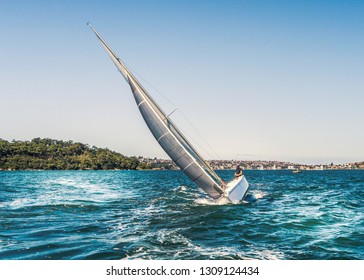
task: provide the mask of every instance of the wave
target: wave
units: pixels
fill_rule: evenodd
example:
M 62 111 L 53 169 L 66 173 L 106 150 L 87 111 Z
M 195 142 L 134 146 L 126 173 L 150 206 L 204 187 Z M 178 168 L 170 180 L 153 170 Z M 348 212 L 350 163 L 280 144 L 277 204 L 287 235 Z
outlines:
M 258 259 L 263 260 L 281 260 L 285 258 L 283 253 L 278 251 L 270 250 L 265 250 L 261 251 L 257 251 L 256 254 Z
M 255 200 L 261 199 L 267 196 L 268 194 L 269 193 L 259 190 L 253 190 L 251 191 L 250 192 L 251 196 L 255 199 L 257 199 Z
M 190 194 L 191 192 L 187 186 L 181 185 L 173 189 L 173 191 L 179 193 Z
M 195 204 L 202 205 L 210 206 L 223 205 L 232 204 L 232 202 L 228 199 L 225 197 L 218 199 L 214 199 L 209 197 L 205 197 L 203 198 L 199 198 L 195 200 L 194 201 Z
M 309 173 L 305 176 L 288 176 L 284 178 L 284 173 L 265 171 L 251 172 L 251 187 L 243 201 L 236 206 L 225 200 L 215 200 L 210 198 L 186 179 L 182 172 L 156 171 L 151 172 L 125 171 L 112 172 L 96 171 L 85 172 L 81 171 L 17 172 L 3 174 L 0 190 L 0 219 L 3 225 L 0 235 L 0 255 L 5 259 L 158 259 L 224 260 L 245 259 L 267 260 L 286 259 L 364 259 L 362 247 L 364 213 L 362 209 L 363 185 L 348 180 L 364 181 L 364 171 Z M 331 176 L 340 181 L 334 183 Z
M 105 184 L 92 183 L 87 181 L 83 178 L 78 179 L 62 178 L 52 180 L 43 181 L 40 186 L 34 186 L 27 194 L 26 192 L 27 197 L 17 198 L 10 201 L 0 203 L 0 207 L 8 207 L 12 209 L 16 209 L 25 207 L 40 206 L 69 205 L 75 205 L 80 204 L 84 205 L 96 203 L 100 203 L 114 201 L 119 199 L 122 197 L 131 197 L 134 193 L 130 190 L 124 190 L 120 191 L 116 187 Z
M 285 255 L 281 252 L 277 250 L 260 250 L 254 246 L 246 251 L 242 251 L 241 247 L 237 247 L 234 245 L 211 246 L 195 243 L 192 239 L 181 233 L 179 229 L 167 230 L 169 229 L 162 229 L 156 232 L 147 234 L 148 238 L 143 240 L 143 243 L 147 246 L 133 248 L 126 253 L 125 259 L 196 259 L 235 260 L 277 260 L 284 259 Z M 152 245 L 149 241 L 153 240 Z

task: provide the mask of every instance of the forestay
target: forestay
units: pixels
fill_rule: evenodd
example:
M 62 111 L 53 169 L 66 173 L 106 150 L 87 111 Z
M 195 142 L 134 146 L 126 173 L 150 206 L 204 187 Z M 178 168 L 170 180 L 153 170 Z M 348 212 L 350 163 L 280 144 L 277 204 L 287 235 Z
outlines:
M 194 182 L 200 187 L 210 196 L 215 199 L 220 197 L 224 194 L 224 190 L 220 187 L 225 184 L 221 179 L 203 159 L 187 139 L 183 135 L 153 99 L 124 64 L 104 41 L 94 28 L 90 27 L 100 41 L 110 57 L 122 75 L 129 84 L 141 114 L 151 132 L 160 145 L 178 167 Z

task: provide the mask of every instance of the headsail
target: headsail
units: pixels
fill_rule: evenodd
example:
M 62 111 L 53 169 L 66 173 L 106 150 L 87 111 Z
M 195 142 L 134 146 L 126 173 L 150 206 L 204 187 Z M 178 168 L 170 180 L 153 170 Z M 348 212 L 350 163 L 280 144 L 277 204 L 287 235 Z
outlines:
M 100 41 L 117 68 L 130 86 L 138 107 L 143 118 L 156 140 L 173 161 L 187 176 L 213 198 L 219 198 L 224 194 L 224 190 L 220 187 L 225 183 L 221 179 L 203 159 L 196 150 L 173 123 L 143 87 L 130 71 L 106 43 L 93 27 L 88 24 L 97 37 Z

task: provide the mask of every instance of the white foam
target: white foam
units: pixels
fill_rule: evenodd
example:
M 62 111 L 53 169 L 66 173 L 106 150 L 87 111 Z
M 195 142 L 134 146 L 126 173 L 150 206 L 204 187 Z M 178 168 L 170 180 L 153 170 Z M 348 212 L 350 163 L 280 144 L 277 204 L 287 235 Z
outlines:
M 270 250 L 262 250 L 264 251 L 257 252 L 259 259 L 268 260 L 277 260 L 284 259 L 284 254 L 282 252 Z
M 121 197 L 132 197 L 135 195 L 132 189 L 124 189 L 120 190 L 118 186 L 103 184 L 97 184 L 88 181 L 83 178 L 61 178 L 54 180 L 44 181 L 40 187 L 33 192 L 27 194 L 27 197 L 17 198 L 11 201 L 0 203 L 0 207 L 9 207 L 13 209 L 16 209 L 24 207 L 65 204 L 76 204 L 80 201 L 95 203 L 111 201 L 119 199 Z
M 255 191 L 251 191 L 252 196 L 256 199 L 260 199 L 263 198 L 269 194 L 260 190 L 253 190 Z
M 19 208 L 24 206 L 31 205 L 33 202 L 33 200 L 28 198 L 18 198 L 20 199 L 16 199 L 8 203 L 8 206 L 12 208 Z
M 0 203 L 0 208 L 7 208 L 16 209 L 24 207 L 31 206 L 33 205 L 35 201 L 34 199 L 26 198 L 20 198 L 16 199 L 12 200 L 14 201 L 4 202 Z
M 255 259 L 251 257 L 246 256 L 249 254 L 245 254 L 238 249 L 237 248 L 224 246 L 216 247 L 210 248 L 212 247 L 207 247 L 195 245 L 192 246 L 194 246 L 193 250 L 198 252 L 199 254 L 207 256 L 210 258 L 222 257 L 226 259 L 230 257 L 230 258 L 234 257 L 238 257 L 238 259 L 242 259 L 246 260 L 251 259 Z
M 179 232 L 182 228 L 178 229 L 172 230 L 163 229 L 158 231 L 154 237 L 159 242 L 162 244 L 166 243 L 179 244 L 183 244 L 183 249 L 181 250 L 191 250 L 191 247 L 194 251 L 197 245 L 193 244 L 191 240 L 187 237 Z M 160 249 L 155 249 L 158 250 Z
M 255 250 L 251 252 L 242 252 L 238 249 L 233 247 L 222 246 L 217 248 L 213 248 L 203 247 L 196 246 L 194 249 L 204 255 L 206 255 L 214 257 L 232 257 L 236 256 L 240 259 L 244 259 L 249 260 L 247 259 L 270 260 L 275 260 L 284 259 L 284 254 L 278 251 L 269 250 L 257 251 Z
M 180 192 L 185 193 L 189 190 L 188 189 L 186 186 L 180 185 L 182 186 L 179 186 L 173 189 L 175 192 Z
M 196 204 L 203 205 L 222 205 L 231 204 L 231 201 L 225 197 L 218 199 L 214 199 L 207 197 L 205 198 L 199 198 L 194 201 Z
M 48 181 L 51 183 L 51 186 L 58 185 L 62 186 L 57 188 L 58 195 L 56 196 L 59 200 L 68 201 L 77 201 L 77 200 L 93 202 L 102 202 L 115 200 L 122 196 L 124 197 L 133 196 L 133 191 L 124 189 L 120 190 L 116 190 L 116 188 L 110 185 L 104 184 L 96 184 L 88 181 L 83 178 L 61 178 L 57 180 Z

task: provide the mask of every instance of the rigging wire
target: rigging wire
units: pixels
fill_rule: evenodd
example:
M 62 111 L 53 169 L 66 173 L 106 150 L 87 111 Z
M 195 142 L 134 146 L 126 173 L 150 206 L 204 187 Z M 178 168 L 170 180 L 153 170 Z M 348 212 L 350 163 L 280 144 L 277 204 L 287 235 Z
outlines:
M 180 112 L 182 115 L 186 120 L 189 124 L 199 136 L 209 148 L 215 155 L 217 157 L 216 159 L 222 160 L 221 156 L 216 152 L 203 136 L 192 123 L 184 113 L 185 112 L 181 111 Z
M 156 88 L 145 79 L 129 65 L 123 61 L 126 66 L 135 74 L 140 78 L 147 84 L 152 88 L 166 100 L 171 105 L 176 108 L 178 107 L 166 96 L 162 93 Z

